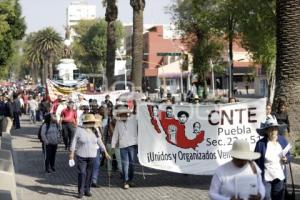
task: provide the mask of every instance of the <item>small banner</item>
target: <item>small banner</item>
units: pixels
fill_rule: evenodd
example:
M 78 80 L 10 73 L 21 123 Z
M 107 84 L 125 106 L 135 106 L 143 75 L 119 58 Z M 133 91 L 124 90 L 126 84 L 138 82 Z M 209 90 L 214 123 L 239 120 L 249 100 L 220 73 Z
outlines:
M 64 84 L 53 80 L 47 79 L 46 84 L 47 82 L 47 90 L 51 100 L 52 100 L 56 99 L 58 95 L 63 95 L 63 96 L 71 94 L 75 92 L 86 92 L 87 90 L 87 88 L 88 80 L 83 80 L 76 83 L 70 84 Z
M 139 128 L 138 151 L 139 160 L 141 164 L 147 167 L 174 172 L 188 174 L 207 175 L 211 175 L 217 167 L 232 159 L 228 152 L 230 151 L 233 143 L 236 139 L 243 139 L 249 141 L 252 151 L 256 143 L 260 138 L 256 131 L 265 117 L 266 99 L 259 99 L 244 103 L 201 105 L 169 105 L 163 104 L 157 105 L 143 104 L 139 106 L 138 119 Z

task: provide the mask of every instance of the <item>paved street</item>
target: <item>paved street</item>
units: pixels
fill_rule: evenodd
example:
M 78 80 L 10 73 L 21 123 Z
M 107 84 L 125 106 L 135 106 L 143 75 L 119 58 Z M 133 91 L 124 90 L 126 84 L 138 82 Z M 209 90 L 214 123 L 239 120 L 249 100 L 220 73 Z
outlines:
M 17 193 L 20 200 L 53 200 L 74 199 L 77 193 L 76 184 L 77 183 L 76 168 L 70 168 L 68 165 L 68 159 L 66 151 L 60 146 L 57 157 L 55 174 L 45 174 L 43 166 L 43 156 L 41 152 L 40 143 L 36 136 L 39 124 L 31 125 L 28 120 L 22 118 L 22 129 L 13 131 L 13 138 L 14 156 L 16 167 Z M 161 199 L 166 200 L 184 200 L 189 199 L 191 200 L 208 199 L 207 192 L 211 177 L 209 176 L 187 176 L 180 174 L 171 173 L 143 168 L 139 166 L 136 173 L 136 179 L 137 187 L 126 190 L 121 189 L 121 180 L 118 173 L 115 173 L 113 177 L 109 181 L 105 168 L 101 168 L 100 179 L 101 188 L 92 189 L 93 197 L 87 199 L 100 199 L 104 200 L 109 199 L 123 200 L 127 199 L 142 200 L 157 200 Z M 295 180 L 298 193 L 298 199 L 300 199 L 299 193 L 300 191 L 300 159 L 296 159 L 293 165 Z
M 22 129 L 13 131 L 13 143 L 16 168 L 16 175 L 19 200 L 59 200 L 74 199 L 77 192 L 76 186 L 77 180 L 76 168 L 70 168 L 68 165 L 68 159 L 67 154 L 61 146 L 58 151 L 55 174 L 45 174 L 43 166 L 43 156 L 41 152 L 41 147 L 36 135 L 40 124 L 31 125 L 28 120 L 22 119 Z M 161 171 L 144 169 L 145 180 L 143 174 L 143 169 L 139 166 L 136 173 L 136 181 L 137 187 L 126 190 L 121 189 L 121 180 L 119 174 L 116 172 L 110 181 L 104 168 L 101 169 L 100 176 L 100 180 L 101 188 L 92 189 L 93 197 L 87 199 L 100 199 L 104 200 L 108 199 L 123 200 L 127 199 L 142 200 L 156 200 L 160 199 L 167 200 L 185 200 L 208 199 L 207 192 L 211 176 L 186 176 L 181 174 L 169 173 Z

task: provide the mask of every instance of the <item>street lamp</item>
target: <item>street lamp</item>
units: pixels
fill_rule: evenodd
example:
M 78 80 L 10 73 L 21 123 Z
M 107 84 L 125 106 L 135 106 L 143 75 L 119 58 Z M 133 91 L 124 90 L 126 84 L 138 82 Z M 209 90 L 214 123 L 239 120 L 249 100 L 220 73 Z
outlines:
M 228 97 L 230 98 L 232 97 L 233 85 L 233 66 L 234 68 L 233 64 L 233 60 L 230 59 L 230 56 L 228 56 L 229 68 L 229 86 Z M 246 59 L 243 58 L 236 61 L 239 61 L 237 62 L 242 61 Z
M 181 96 L 181 100 L 183 103 L 184 99 L 183 84 L 183 65 L 184 61 L 181 57 L 180 60 L 179 60 L 181 72 L 180 73 L 180 83 L 181 87 L 180 85 Z
M 213 59 L 210 59 L 211 71 L 211 75 L 212 89 L 212 97 L 216 96 L 215 95 L 215 91 L 214 80 L 214 66 L 212 60 Z

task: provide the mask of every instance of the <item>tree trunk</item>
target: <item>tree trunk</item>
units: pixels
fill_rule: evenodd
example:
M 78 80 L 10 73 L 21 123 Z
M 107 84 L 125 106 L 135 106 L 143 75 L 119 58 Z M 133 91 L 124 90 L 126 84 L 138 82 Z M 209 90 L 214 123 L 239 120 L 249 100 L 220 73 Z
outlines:
M 105 18 L 107 22 L 107 44 L 106 63 L 106 70 L 107 84 L 108 90 L 114 90 L 113 86 L 114 82 L 115 59 L 116 45 L 115 21 L 117 19 L 118 13 L 118 9 L 116 5 L 116 1 L 114 0 L 108 0 L 107 3 Z
M 142 79 L 143 73 L 142 69 L 143 63 L 142 64 L 143 58 L 143 42 L 144 44 L 143 37 L 143 13 L 145 6 L 145 0 L 130 0 L 130 3 L 133 9 L 133 29 L 132 50 L 132 65 L 131 78 L 133 86 L 132 90 L 137 90 L 142 91 Z
M 277 0 L 277 46 L 276 69 L 276 76 L 275 103 L 276 105 L 280 99 L 286 102 L 288 106 L 288 112 L 291 132 L 299 138 L 300 126 L 299 120 L 300 106 L 300 14 L 300 0 Z
M 275 91 L 275 65 L 274 68 L 273 67 L 270 73 L 270 77 L 269 77 L 267 82 L 268 86 L 268 92 L 267 101 L 271 103 L 272 105 L 273 103 Z
M 49 65 L 49 79 L 53 79 L 53 64 L 50 60 Z
M 44 74 L 43 85 L 46 85 L 46 81 L 48 78 L 48 74 L 49 60 L 47 59 L 45 59 L 43 65 L 44 69 L 43 67 Z
M 230 16 L 228 20 L 228 39 L 229 61 L 230 66 L 229 66 L 231 70 L 229 75 L 231 78 L 231 80 L 229 80 L 228 92 L 228 96 L 229 98 L 232 97 L 233 87 L 233 71 L 234 67 L 233 60 L 233 48 L 234 30 L 234 22 L 232 18 L 232 16 Z

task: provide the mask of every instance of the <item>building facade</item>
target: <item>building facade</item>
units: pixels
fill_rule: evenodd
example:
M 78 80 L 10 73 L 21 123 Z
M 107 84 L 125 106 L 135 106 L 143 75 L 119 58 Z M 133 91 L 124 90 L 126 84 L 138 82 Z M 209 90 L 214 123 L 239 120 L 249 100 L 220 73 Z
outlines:
M 74 1 L 76 2 L 72 2 L 68 7 L 66 13 L 66 25 L 71 28 L 71 40 L 75 35 L 75 33 L 71 26 L 73 26 L 79 23 L 80 20 L 89 20 L 96 19 L 96 6 L 94 5 L 89 5 L 88 3 L 80 1 Z

